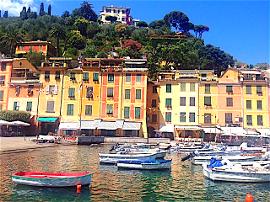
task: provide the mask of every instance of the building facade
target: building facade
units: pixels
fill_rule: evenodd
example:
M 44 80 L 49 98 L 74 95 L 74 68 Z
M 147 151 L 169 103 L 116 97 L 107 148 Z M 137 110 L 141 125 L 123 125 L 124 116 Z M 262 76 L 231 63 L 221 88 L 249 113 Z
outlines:
M 107 20 L 106 17 L 111 16 L 116 17 L 116 22 L 119 22 L 124 24 L 128 24 L 128 25 L 132 23 L 132 19 L 130 15 L 130 8 L 121 7 L 111 6 L 105 6 L 102 9 L 101 13 L 100 11 L 100 18 L 101 22 L 106 23 L 111 23 L 111 21 Z
M 6 110 L 8 109 L 9 95 L 9 85 L 11 74 L 12 69 L 13 61 L 12 59 L 1 59 L 0 57 L 0 111 L 2 110 Z

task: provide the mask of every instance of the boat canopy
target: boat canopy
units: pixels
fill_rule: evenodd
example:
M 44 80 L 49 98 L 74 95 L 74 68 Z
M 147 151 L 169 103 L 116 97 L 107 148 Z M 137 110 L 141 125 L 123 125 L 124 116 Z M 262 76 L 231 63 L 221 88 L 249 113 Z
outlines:
M 98 126 L 101 121 L 102 120 L 82 120 L 81 123 L 81 129 L 86 130 L 95 130 Z
M 36 120 L 39 122 L 49 122 L 53 123 L 57 121 L 55 120 L 59 119 L 55 117 L 40 117 Z
M 141 126 L 141 123 L 139 122 L 124 122 L 123 126 L 123 130 L 140 130 Z
M 79 122 L 61 122 L 59 126 L 59 129 L 62 130 L 78 130 L 79 128 Z

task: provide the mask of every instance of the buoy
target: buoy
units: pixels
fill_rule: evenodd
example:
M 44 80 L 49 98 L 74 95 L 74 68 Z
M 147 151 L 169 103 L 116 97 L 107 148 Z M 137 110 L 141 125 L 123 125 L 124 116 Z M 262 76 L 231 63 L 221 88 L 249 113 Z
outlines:
M 246 195 L 245 202 L 254 202 L 254 198 L 251 193 L 247 193 Z
M 77 194 L 81 193 L 81 190 L 82 186 L 83 185 L 79 184 L 75 187 L 77 187 L 77 191 L 76 189 Z

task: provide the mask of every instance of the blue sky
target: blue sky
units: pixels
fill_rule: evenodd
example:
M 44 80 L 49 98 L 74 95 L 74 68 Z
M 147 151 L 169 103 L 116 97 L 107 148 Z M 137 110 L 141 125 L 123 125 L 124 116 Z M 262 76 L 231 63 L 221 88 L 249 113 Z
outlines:
M 148 22 L 159 19 L 162 19 L 166 13 L 175 10 L 184 12 L 194 24 L 203 24 L 209 26 L 210 30 L 208 33 L 204 34 L 205 43 L 209 43 L 221 48 L 232 55 L 240 61 L 250 64 L 255 64 L 261 62 L 266 62 L 270 63 L 270 35 L 269 31 L 270 21 L 270 0 L 264 0 L 210 0 L 206 1 L 202 0 L 110 0 L 106 1 L 102 0 L 94 0 L 90 1 L 93 5 L 94 9 L 98 14 L 102 7 L 102 6 L 107 5 L 126 6 L 131 8 L 131 13 L 133 17 Z M 56 15 L 60 15 L 66 10 L 71 11 L 79 6 L 82 1 L 78 0 L 44 0 L 46 9 L 49 1 L 52 5 L 52 12 Z M 27 2 L 32 2 L 38 9 L 40 0 L 20 0 Z

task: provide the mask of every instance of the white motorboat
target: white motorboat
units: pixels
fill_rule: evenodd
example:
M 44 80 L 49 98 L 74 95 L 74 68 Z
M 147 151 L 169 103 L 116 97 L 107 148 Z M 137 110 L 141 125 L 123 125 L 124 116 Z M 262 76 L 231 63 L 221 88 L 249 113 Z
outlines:
M 117 167 L 119 168 L 130 169 L 134 169 L 151 170 L 159 170 L 170 169 L 171 167 L 171 160 L 157 159 L 153 161 L 149 161 L 131 160 L 121 160 L 117 163 Z
M 213 167 L 206 165 L 208 164 L 203 164 L 203 172 L 204 176 L 214 181 L 218 181 L 239 182 L 270 182 L 270 163 L 264 166 L 263 166 L 256 162 L 254 162 L 253 165 L 242 165 L 240 164 L 226 165 L 218 167 Z
M 243 156 L 239 155 L 233 156 L 228 156 L 224 155 L 226 156 L 219 156 L 218 158 L 222 160 L 228 160 L 233 162 L 237 162 L 252 161 L 258 160 L 258 157 L 256 156 Z M 194 158 L 193 156 L 192 163 L 196 165 L 201 165 L 205 163 L 209 163 L 210 161 L 213 157 L 214 156 L 195 156 Z
M 139 152 L 133 153 L 124 153 L 106 154 L 99 154 L 100 163 L 116 164 L 119 160 L 136 160 L 153 161 L 159 158 L 164 158 L 166 154 L 165 150 L 161 152 L 155 152 L 137 153 Z

